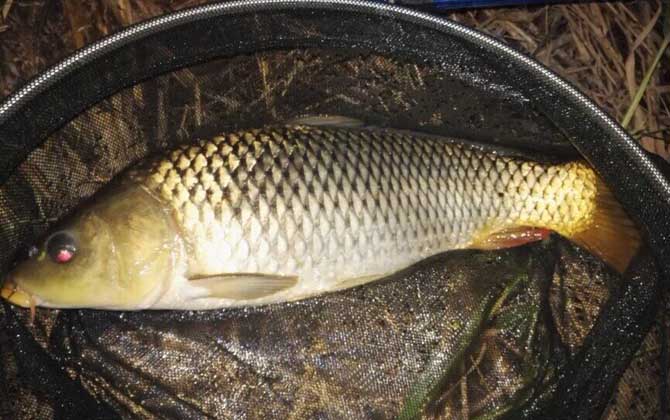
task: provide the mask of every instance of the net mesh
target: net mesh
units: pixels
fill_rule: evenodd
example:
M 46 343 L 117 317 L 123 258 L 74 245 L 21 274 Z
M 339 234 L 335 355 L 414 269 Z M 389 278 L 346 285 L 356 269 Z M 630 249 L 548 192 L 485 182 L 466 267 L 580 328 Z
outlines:
M 664 327 L 659 323 L 636 351 L 654 321 L 661 292 L 653 260 L 644 252 L 624 279 L 593 257 L 562 238 L 553 237 L 547 242 L 503 251 L 481 252 L 462 251 L 436 256 L 393 277 L 360 287 L 289 304 L 203 312 L 118 312 L 38 309 L 33 323 L 28 312 L 2 303 L 0 339 L 0 416 L 19 419 L 46 418 L 304 418 L 530 418 L 596 418 L 604 408 L 608 418 L 661 416 L 667 372 Z M 559 123 L 551 119 L 532 99 L 512 88 L 513 82 L 475 46 L 444 40 L 449 56 L 416 56 L 420 44 L 401 35 L 417 28 L 403 22 L 383 23 L 391 26 L 397 51 L 380 53 L 360 46 L 346 51 L 334 45 L 240 53 L 219 59 L 201 55 L 200 63 L 129 81 L 122 68 L 104 69 L 105 61 L 93 63 L 119 90 L 111 96 L 87 90 L 87 100 L 73 100 L 84 109 L 42 137 L 26 128 L 19 147 L 4 155 L 5 180 L 0 186 L 0 267 L 5 272 L 47 228 L 79 206 L 126 167 L 155 152 L 232 129 L 253 128 L 305 115 L 328 114 L 352 116 L 374 125 L 462 137 L 564 158 L 575 155 Z M 225 33 L 230 45 L 245 37 L 233 31 L 250 27 L 244 35 L 269 44 L 273 30 L 309 34 L 331 24 L 347 35 L 356 27 L 365 36 L 363 24 L 342 23 L 336 14 L 292 17 L 260 14 L 199 25 L 200 32 Z M 151 58 L 123 51 L 127 68 L 144 68 L 144 61 L 177 56 L 175 42 L 196 42 L 176 30 L 151 40 Z M 57 87 L 47 98 L 64 105 Z M 94 70 L 80 76 L 93 84 Z

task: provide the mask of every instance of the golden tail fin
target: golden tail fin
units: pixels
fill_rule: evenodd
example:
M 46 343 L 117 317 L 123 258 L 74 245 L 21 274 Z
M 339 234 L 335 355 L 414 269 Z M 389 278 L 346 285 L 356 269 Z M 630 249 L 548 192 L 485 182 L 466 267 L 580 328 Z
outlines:
M 576 242 L 611 265 L 621 273 L 625 271 L 640 245 L 640 234 L 634 223 L 628 216 L 604 182 L 599 177 L 596 182 L 596 207 L 593 222 L 589 228 L 576 234 L 571 238 Z

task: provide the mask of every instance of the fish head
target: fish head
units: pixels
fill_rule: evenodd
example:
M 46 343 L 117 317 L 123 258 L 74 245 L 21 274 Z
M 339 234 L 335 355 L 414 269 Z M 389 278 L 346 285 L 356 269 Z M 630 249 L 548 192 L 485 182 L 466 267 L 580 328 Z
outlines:
M 47 235 L 45 240 L 35 247 L 29 258 L 19 263 L 9 275 L 2 290 L 2 296 L 11 302 L 24 307 L 38 306 L 62 308 L 139 309 L 151 306 L 165 288 L 174 272 L 179 252 L 179 242 L 170 215 L 156 198 L 139 186 L 117 189 L 101 197 L 90 206 L 83 209 Z

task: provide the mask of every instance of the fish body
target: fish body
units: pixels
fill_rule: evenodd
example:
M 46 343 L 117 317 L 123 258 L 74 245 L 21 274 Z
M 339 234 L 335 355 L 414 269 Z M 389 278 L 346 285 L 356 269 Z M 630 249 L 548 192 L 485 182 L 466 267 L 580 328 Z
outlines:
M 65 232 L 76 246 L 99 240 L 98 259 L 106 245 L 116 249 L 110 259 L 88 276 L 89 288 L 81 287 L 81 296 L 67 296 L 67 282 L 70 277 L 86 278 L 85 269 L 58 276 L 61 291 L 44 292 L 46 280 L 30 280 L 38 277 L 51 278 L 71 262 L 53 264 L 55 250 L 49 251 L 49 238 L 43 246 L 41 269 L 19 267 L 11 277 L 15 303 L 28 296 L 42 306 L 124 309 L 206 309 L 290 301 L 364 283 L 393 273 L 430 256 L 453 249 L 503 247 L 541 239 L 549 229 L 585 245 L 618 267 L 629 259 L 627 248 L 637 242 L 636 230 L 594 172 L 584 161 L 548 164 L 466 141 L 389 129 L 321 127 L 300 125 L 272 127 L 228 134 L 184 146 L 136 166 L 120 177 L 115 187 L 57 232 Z M 80 232 L 94 219 L 106 229 L 88 228 L 93 232 L 106 232 L 105 238 Z M 92 299 L 92 290 L 107 290 Z M 70 264 L 81 262 L 78 253 Z M 610 240 L 618 240 L 622 243 L 613 247 Z

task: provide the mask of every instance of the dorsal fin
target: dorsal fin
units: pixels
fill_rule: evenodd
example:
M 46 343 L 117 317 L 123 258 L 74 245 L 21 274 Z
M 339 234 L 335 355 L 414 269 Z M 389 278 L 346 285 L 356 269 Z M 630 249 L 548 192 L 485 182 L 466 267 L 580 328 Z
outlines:
M 350 117 L 334 115 L 307 115 L 288 120 L 287 125 L 303 125 L 319 127 L 346 128 L 360 128 L 365 126 L 363 121 Z

